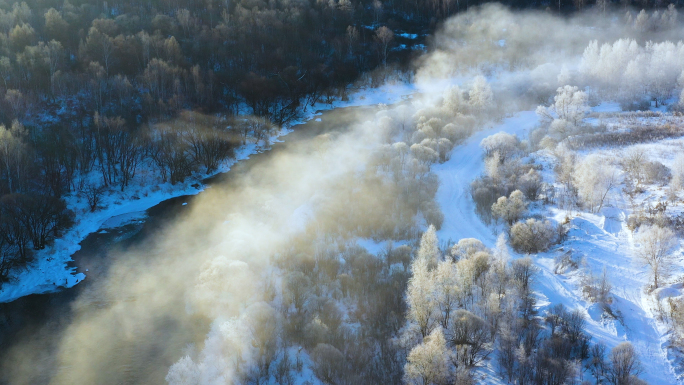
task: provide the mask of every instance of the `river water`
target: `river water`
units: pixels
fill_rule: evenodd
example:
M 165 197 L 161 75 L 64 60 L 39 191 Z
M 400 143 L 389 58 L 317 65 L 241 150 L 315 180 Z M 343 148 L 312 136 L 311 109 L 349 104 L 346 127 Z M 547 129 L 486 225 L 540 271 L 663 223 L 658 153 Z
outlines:
M 230 197 L 232 190 L 250 183 L 250 178 L 262 168 L 272 167 L 273 159 L 282 154 L 305 151 L 302 145 L 320 135 L 343 130 L 371 108 L 340 108 L 325 112 L 316 119 L 293 127 L 293 132 L 286 136 L 269 151 L 258 154 L 236 164 L 228 173 L 220 174 L 204 181 L 211 187 L 197 196 L 185 196 L 167 200 L 148 210 L 145 219 L 102 232 L 92 233 L 81 242 L 81 249 L 72 256 L 74 266 L 88 277 L 73 288 L 53 293 L 27 296 L 9 303 L 0 304 L 0 384 L 161 384 L 170 366 L 189 350 L 203 342 L 211 323 L 209 319 L 186 312 L 182 281 L 177 285 L 170 284 L 164 293 L 155 292 L 153 287 L 145 291 L 128 291 L 125 286 L 119 287 L 115 282 L 128 280 L 138 285 L 137 276 L 163 266 L 166 259 L 188 258 L 177 250 L 204 246 L 205 235 L 225 220 L 225 213 L 242 204 L 225 199 L 214 209 L 198 208 L 213 201 L 197 198 L 207 194 Z M 185 234 L 176 241 L 166 239 L 192 212 L 205 209 L 202 221 L 192 226 L 192 234 Z M 125 309 L 136 309 L 134 315 L 116 313 L 116 308 L 123 303 Z M 112 267 L 134 258 L 136 263 L 123 264 L 128 268 L 111 271 Z M 93 320 L 93 331 L 83 324 Z M 74 325 L 79 325 L 78 333 L 74 332 Z M 196 272 L 189 271 L 187 280 Z M 83 368 L 96 362 L 96 367 Z M 144 308 L 134 306 L 139 301 Z M 178 287 L 178 291 L 169 288 Z

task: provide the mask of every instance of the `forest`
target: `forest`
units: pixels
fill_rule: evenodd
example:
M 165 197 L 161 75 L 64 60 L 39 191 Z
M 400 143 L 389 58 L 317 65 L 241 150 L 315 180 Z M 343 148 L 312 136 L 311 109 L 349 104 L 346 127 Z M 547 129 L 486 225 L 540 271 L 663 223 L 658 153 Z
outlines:
M 34 250 L 40 250 L 70 225 L 73 215 L 61 200 L 65 194 L 85 196 L 95 211 L 104 189 L 124 189 L 142 166 L 155 167 L 160 173 L 162 182 L 178 183 L 194 172 L 211 172 L 249 133 L 258 141 L 273 128 L 296 120 L 309 105 L 346 97 L 347 86 L 364 74 L 373 73 L 371 83 L 380 84 L 389 71 L 411 71 L 410 61 L 423 51 L 406 48 L 402 30 L 422 36 L 434 30 L 447 17 L 477 5 L 477 1 L 376 1 L 216 2 L 209 0 L 202 2 L 55 2 L 51 1 L 2 3 L 0 7 L 0 114 L 0 205 L 0 282 L 8 279 L 9 269 L 26 265 Z M 571 2 L 512 1 L 510 7 L 552 9 L 567 14 L 589 5 L 579 0 Z M 194 123 L 190 131 L 162 124 L 181 115 Z M 641 7 L 662 7 L 659 3 L 644 2 Z M 246 112 L 255 119 L 238 118 Z
M 275 155 L 231 188 L 204 191 L 192 212 L 144 245 L 127 249 L 96 286 L 97 298 L 79 297 L 43 371 L 26 364 L 42 350 L 29 343 L 10 352 L 1 367 L 11 383 L 39 383 L 45 374 L 51 383 L 105 383 L 115 377 L 121 344 L 142 344 L 140 351 L 163 355 L 165 366 L 137 379 L 172 384 L 352 384 L 465 385 L 478 383 L 638 385 L 648 380 L 663 384 L 680 375 L 684 352 L 684 298 L 681 294 L 682 267 L 676 257 L 684 231 L 681 192 L 684 188 L 684 158 L 676 156 L 684 130 L 684 46 L 677 5 L 661 2 L 514 1 L 502 4 L 452 1 L 203 1 L 92 3 L 44 1 L 0 4 L 0 282 L 11 282 L 13 270 L 31 269 L 33 254 L 48 247 L 78 220 L 67 199 L 78 195 L 90 212 L 102 211 L 106 195 L 127 189 L 143 169 L 154 170 L 154 184 L 180 184 L 194 175 L 210 175 L 248 143 L 268 148 L 275 132 L 301 120 L 308 108 L 348 100 L 359 92 L 401 79 L 420 90 L 396 103 L 349 111 L 353 124 L 303 140 L 296 149 Z M 182 349 L 169 348 L 153 330 L 160 325 L 193 323 L 204 326 Z M 23 365 L 7 364 L 19 356 Z
M 273 128 L 295 120 L 307 106 L 333 97 L 344 97 L 345 88 L 362 73 L 386 64 L 405 66 L 411 51 L 389 51 L 395 35 L 385 24 L 423 31 L 428 26 L 408 16 L 421 9 L 407 3 L 385 10 L 381 4 L 301 2 L 183 2 L 72 3 L 68 2 L 6 3 L 0 8 L 2 87 L 0 102 L 0 201 L 0 281 L 8 279 L 9 269 L 26 265 L 33 250 L 40 250 L 72 222 L 72 215 L 61 199 L 66 193 L 85 196 L 96 211 L 105 189 L 125 188 L 141 166 L 158 168 L 162 182 L 178 183 L 193 172 L 211 172 L 219 162 L 233 155 L 233 149 L 248 139 L 263 140 Z M 248 112 L 252 117 L 237 117 Z

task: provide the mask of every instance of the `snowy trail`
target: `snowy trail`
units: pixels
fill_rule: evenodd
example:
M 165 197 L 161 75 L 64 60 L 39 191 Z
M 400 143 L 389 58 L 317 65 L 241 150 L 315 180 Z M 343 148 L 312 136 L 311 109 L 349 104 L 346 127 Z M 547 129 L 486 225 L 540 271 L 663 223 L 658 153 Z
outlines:
M 610 349 L 625 340 L 631 341 L 639 352 L 644 366 L 642 378 L 652 384 L 678 384 L 661 345 L 662 340 L 642 290 L 648 277 L 631 262 L 629 233 L 624 227 L 625 212 L 617 209 L 607 210 L 609 218 L 594 215 L 575 217 L 569 239 L 564 246 L 585 256 L 595 274 L 600 274 L 605 265 L 614 288 L 615 308 L 623 315 L 625 328 L 620 322 L 602 320 L 599 307 L 586 302 L 579 295 L 576 278 L 553 273 L 554 261 L 552 255 L 539 255 L 533 259 L 540 270 L 535 286 L 541 310 L 553 304 L 562 303 L 570 308 L 583 308 L 587 315 L 587 332 L 592 335 L 594 342 L 603 341 Z M 525 111 L 504 120 L 501 124 L 476 133 L 463 144 L 454 148 L 450 161 L 434 166 L 432 170 L 440 179 L 440 186 L 436 198 L 446 218 L 438 234 L 441 240 L 456 242 L 463 238 L 478 238 L 488 247 L 495 246 L 496 238 L 492 228 L 485 225 L 475 213 L 475 207 L 468 189 L 471 182 L 484 172 L 484 164 L 479 142 L 488 136 L 501 131 L 517 135 L 524 140 L 528 133 L 537 123 L 537 115 L 532 111 Z
M 483 173 L 484 165 L 482 151 L 479 145 L 482 139 L 497 132 L 503 131 L 525 137 L 524 132 L 534 127 L 537 123 L 537 115 L 532 111 L 525 111 L 505 120 L 502 124 L 476 133 L 463 144 L 453 150 L 450 160 L 444 163 L 433 166 L 432 171 L 440 178 L 440 185 L 436 198 L 442 209 L 445 219 L 441 229 L 438 233 L 440 239 L 456 241 L 462 238 L 478 238 L 488 246 L 494 246 L 496 239 L 491 228 L 487 227 L 476 214 L 474 203 L 470 197 L 469 188 L 470 182 Z

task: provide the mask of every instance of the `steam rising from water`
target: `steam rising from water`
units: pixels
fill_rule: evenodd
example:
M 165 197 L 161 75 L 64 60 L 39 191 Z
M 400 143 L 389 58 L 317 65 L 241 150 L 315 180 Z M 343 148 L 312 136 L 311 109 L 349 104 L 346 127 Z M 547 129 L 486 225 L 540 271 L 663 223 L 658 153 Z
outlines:
M 302 140 L 265 157 L 245 174 L 240 174 L 225 185 L 217 185 L 198 196 L 187 212 L 165 227 L 149 241 L 118 253 L 108 275 L 74 303 L 75 317 L 56 338 L 56 355 L 41 364 L 34 350 L 38 344 L 30 343 L 15 348 L 11 362 L 3 367 L 12 372 L 12 383 L 48 382 L 57 384 L 125 382 L 156 383 L 166 376 L 170 366 L 175 363 L 167 378 L 173 382 L 231 383 L 238 369 L 248 367 L 256 354 L 254 336 L 266 339 L 281 321 L 271 304 L 282 302 L 281 279 L 273 263 L 286 251 L 297 255 L 299 247 L 310 252 L 313 240 L 323 236 L 319 231 L 336 225 L 335 207 L 353 188 L 358 175 L 365 173 L 376 149 L 387 142 L 392 128 L 380 123 L 386 115 L 395 119 L 404 112 L 370 109 L 331 115 L 322 124 L 343 126 L 347 129 Z M 622 15 L 607 19 L 586 15 L 565 20 L 543 12 L 513 13 L 500 6 L 490 5 L 461 14 L 446 22 L 434 39 L 434 50 L 418 61 L 416 81 L 423 94 L 407 107 L 411 115 L 417 111 L 440 108 L 445 85 L 456 82 L 468 89 L 474 75 L 485 74 L 494 90 L 496 116 L 536 106 L 567 81 L 582 82 L 576 71 L 589 40 L 609 41 L 630 36 L 643 40 L 647 35 L 622 22 Z M 670 28 L 648 36 L 660 40 L 681 35 L 681 29 Z M 368 193 L 369 202 L 379 198 Z M 42 364 L 57 369 L 46 371 Z

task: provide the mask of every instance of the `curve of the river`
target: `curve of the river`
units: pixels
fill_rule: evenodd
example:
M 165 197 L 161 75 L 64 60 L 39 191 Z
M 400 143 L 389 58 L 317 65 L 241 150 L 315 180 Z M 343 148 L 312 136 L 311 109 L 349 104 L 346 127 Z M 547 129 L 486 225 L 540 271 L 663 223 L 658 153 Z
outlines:
M 89 313 L 110 304 L 111 296 L 100 296 L 101 282 L 106 280 L 111 264 L 128 250 L 136 250 L 138 259 L 148 257 L 139 250 L 152 250 L 151 243 L 171 225 L 180 221 L 192 208 L 197 196 L 181 196 L 163 202 L 147 210 L 145 219 L 102 232 L 91 233 L 81 243 L 81 249 L 72 256 L 74 267 L 88 276 L 85 280 L 72 288 L 53 293 L 30 295 L 8 303 L 0 303 L 0 384 L 39 384 L 62 383 L 63 372 L 72 370 L 56 360 L 59 349 L 64 349 L 61 342 L 66 328 L 80 317 L 87 317 Z M 174 319 L 167 322 L 156 320 L 143 339 L 132 339 L 119 343 L 104 368 L 94 368 L 98 384 L 163 384 L 168 367 L 182 355 L 184 349 L 203 338 L 209 330 L 210 320 L 189 315 L 184 319 Z M 214 190 L 228 190 L 238 181 L 245 178 L 255 167 L 266 165 L 269 159 L 282 152 L 298 151 L 298 143 L 332 131 L 342 131 L 358 117 L 356 113 L 368 108 L 348 107 L 323 112 L 317 118 L 293 127 L 293 131 L 273 146 L 271 150 L 253 155 L 248 159 L 238 162 L 229 172 L 209 178 L 204 182 Z M 199 234 L 217 223 L 219 212 L 215 218 L 209 218 L 195 230 Z M 184 302 L 180 298 L 175 305 L 182 308 Z M 159 257 L 159 250 L 154 250 L 155 258 Z M 79 301 L 86 296 L 89 301 Z

